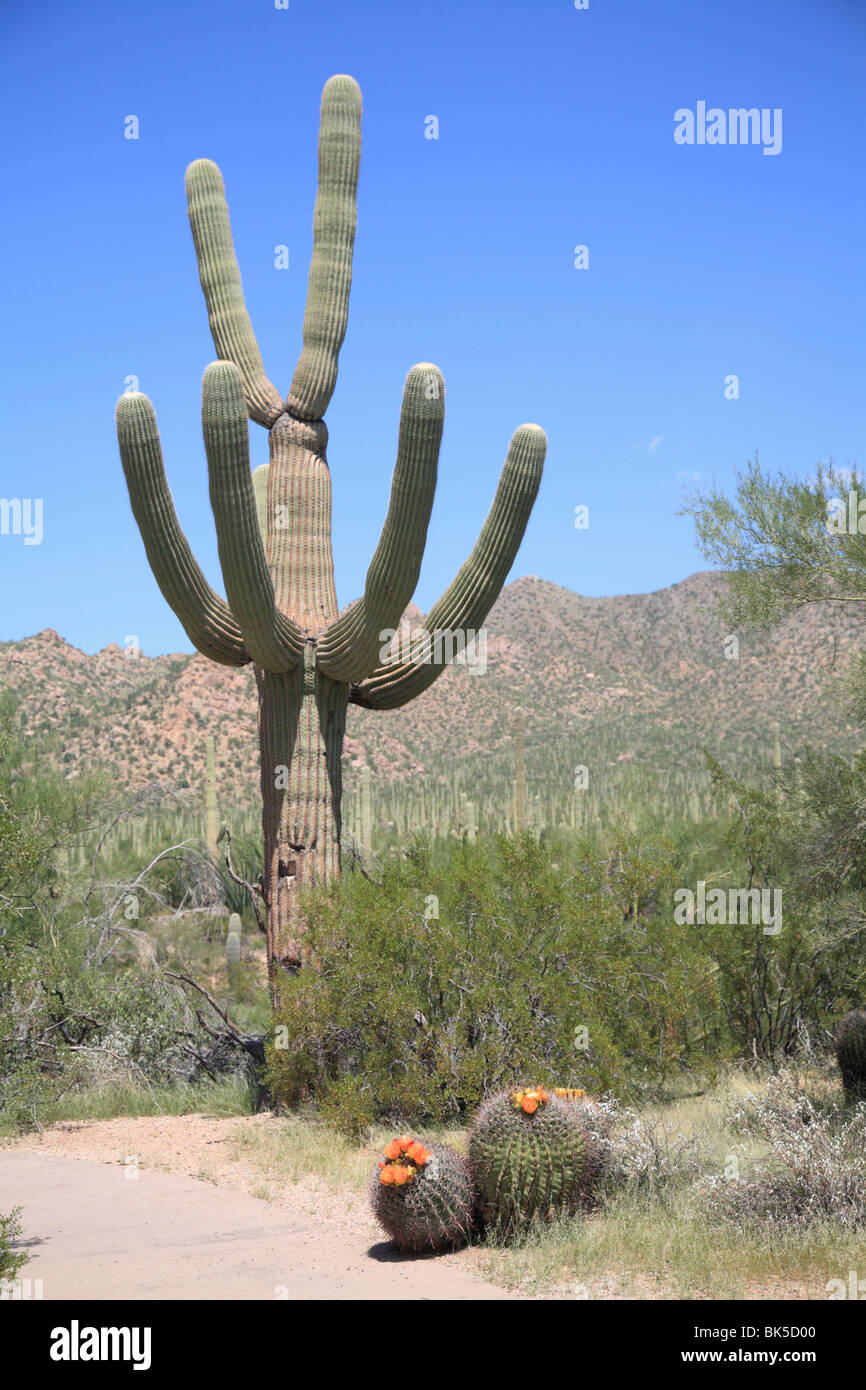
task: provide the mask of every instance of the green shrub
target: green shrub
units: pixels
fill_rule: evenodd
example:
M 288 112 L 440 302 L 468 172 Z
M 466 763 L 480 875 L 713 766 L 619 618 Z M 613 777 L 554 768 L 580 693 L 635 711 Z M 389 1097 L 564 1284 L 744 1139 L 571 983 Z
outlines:
M 20 1218 L 21 1208 L 17 1206 L 7 1215 L 0 1214 L 0 1281 L 15 1279 L 18 1270 L 27 1262 L 27 1254 L 14 1252 L 11 1244 L 21 1236 L 22 1230 Z
M 346 1076 L 328 1083 L 323 1092 L 319 1107 L 323 1119 L 328 1126 L 354 1144 L 363 1144 L 369 1137 L 369 1131 L 376 1117 L 371 1096 L 356 1076 Z
M 350 1076 L 362 1078 L 376 1117 L 404 1121 L 459 1122 L 487 1094 L 529 1074 L 542 1084 L 578 1083 L 594 1093 L 640 1087 L 680 1061 L 690 1012 L 711 994 L 710 976 L 684 933 L 653 905 L 673 900 L 665 888 L 674 880 L 664 851 L 625 845 L 614 861 L 586 859 L 574 872 L 554 866 L 551 848 L 524 835 L 515 840 L 456 845 L 442 865 L 434 866 L 428 846 L 418 844 L 401 863 L 387 868 L 381 885 L 351 874 L 337 887 L 308 894 L 303 908 L 314 962 L 284 984 L 274 1043 L 268 1050 L 270 1081 L 277 1102 L 290 1107 L 323 1096 L 334 1082 Z

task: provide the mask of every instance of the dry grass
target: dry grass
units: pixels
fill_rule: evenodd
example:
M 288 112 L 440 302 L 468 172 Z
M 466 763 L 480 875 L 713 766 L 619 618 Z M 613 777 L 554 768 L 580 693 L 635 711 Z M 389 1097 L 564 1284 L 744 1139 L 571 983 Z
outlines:
M 641 1127 L 654 1130 L 661 1149 L 660 1170 L 655 1172 L 651 1158 L 639 1181 L 631 1180 L 609 1194 L 598 1211 L 586 1217 L 545 1227 L 504 1248 L 482 1243 L 466 1256 L 486 1278 L 527 1293 L 557 1298 L 635 1298 L 654 1299 L 827 1298 L 826 1283 L 855 1269 L 866 1276 L 866 1233 L 846 1231 L 835 1222 L 817 1222 L 806 1231 L 777 1229 L 758 1223 L 737 1226 L 718 1222 L 708 1213 L 700 1191 L 700 1177 L 723 1176 L 735 1158 L 744 1179 L 764 1170 L 770 1149 L 758 1134 L 740 1134 L 731 1127 L 731 1112 L 750 1092 L 761 1091 L 764 1083 L 735 1072 L 712 1093 L 649 1108 L 641 1113 Z M 313 1174 L 333 1188 L 348 1187 L 361 1196 L 378 1151 L 392 1131 L 376 1130 L 369 1144 L 360 1149 L 308 1119 L 291 1116 L 254 1129 L 238 1130 L 233 1140 L 236 1156 L 259 1171 L 268 1183 L 297 1182 Z M 684 1140 L 695 1140 L 698 1157 L 681 1171 L 665 1169 L 667 1151 L 675 1157 Z M 464 1148 L 465 1134 L 453 1131 L 432 1134 L 424 1135 Z M 809 1080 L 812 1093 L 832 1092 L 833 1084 L 816 1075 Z
M 333 1188 L 348 1187 L 365 1192 L 372 1168 L 381 1149 L 393 1135 L 393 1129 L 375 1128 L 368 1144 L 362 1147 L 353 1145 L 340 1135 L 309 1118 L 293 1116 L 271 1118 L 266 1126 L 238 1127 L 231 1137 L 230 1151 L 233 1161 L 244 1161 L 246 1166 L 258 1172 L 271 1184 L 297 1183 L 313 1174 Z M 465 1149 L 465 1135 L 459 1131 L 425 1131 L 425 1137 L 448 1143 L 459 1149 Z
M 545 1226 L 506 1248 L 487 1242 L 453 1257 L 487 1279 L 531 1295 L 557 1298 L 726 1299 L 826 1298 L 830 1279 L 866 1278 L 866 1233 L 829 1218 L 801 1227 L 781 1221 L 722 1221 L 705 1198 L 706 1179 L 723 1177 L 736 1159 L 740 1177 L 750 1182 L 773 1167 L 772 1149 L 757 1127 L 737 1127 L 731 1118 L 750 1092 L 766 1094 L 766 1081 L 733 1073 L 711 1092 L 621 1115 L 615 1130 L 617 1154 L 626 1177 L 613 1184 L 596 1211 L 583 1218 Z M 207 1181 L 239 1187 L 268 1202 L 309 1200 L 310 1209 L 358 1226 L 371 1221 L 365 1192 L 378 1152 L 394 1131 L 378 1128 L 364 1147 L 357 1147 L 310 1116 L 166 1117 L 99 1123 L 76 1122 L 47 1131 L 44 1142 L 86 1155 L 101 1141 L 121 1153 L 141 1152 L 143 1162 L 172 1171 L 188 1171 Z M 810 1072 L 803 1084 L 818 1109 L 840 1096 L 834 1077 Z M 421 1135 L 465 1149 L 464 1132 L 423 1130 Z M 95 1101 L 90 1112 L 94 1118 L 121 1106 L 120 1096 Z M 231 1096 L 223 1095 L 212 1110 L 231 1109 Z M 190 1150 L 197 1129 L 201 1131 L 198 1149 Z
M 752 1092 L 763 1093 L 766 1083 L 734 1073 L 712 1094 L 678 1101 L 643 1112 L 642 1122 L 667 1132 L 672 1150 L 684 1138 L 695 1140 L 699 1157 L 694 1171 L 664 1172 L 657 1181 L 628 1182 L 608 1196 L 597 1212 L 583 1220 L 564 1222 L 530 1234 L 521 1245 L 502 1251 L 484 1250 L 481 1267 L 488 1277 L 513 1287 L 565 1297 L 634 1297 L 663 1299 L 826 1298 L 828 1280 L 847 1277 L 850 1269 L 866 1275 L 866 1231 L 853 1231 L 834 1220 L 817 1220 L 805 1230 L 755 1221 L 736 1224 L 718 1221 L 709 1211 L 702 1190 L 701 1176 L 723 1178 L 736 1160 L 740 1178 L 750 1180 L 772 1165 L 770 1147 L 757 1132 L 743 1134 L 731 1126 L 731 1113 Z M 806 1082 L 812 1095 L 825 1096 L 839 1088 L 822 1076 L 810 1076 Z

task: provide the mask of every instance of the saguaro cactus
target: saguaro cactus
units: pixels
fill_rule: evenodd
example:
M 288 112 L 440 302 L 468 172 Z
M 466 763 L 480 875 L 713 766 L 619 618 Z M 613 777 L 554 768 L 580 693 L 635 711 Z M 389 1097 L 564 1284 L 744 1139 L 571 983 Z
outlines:
M 361 94 L 353 78 L 339 74 L 324 85 L 319 142 L 319 177 L 302 351 L 285 401 L 267 378 L 244 302 L 220 171 L 210 160 L 196 160 L 186 172 L 189 216 L 217 358 L 204 372 L 202 419 L 219 553 L 227 601 L 209 587 L 180 528 L 167 484 L 153 406 L 141 392 L 123 394 L 117 406 L 118 440 L 132 506 L 156 580 L 198 651 L 215 661 L 237 667 L 252 662 L 258 687 L 265 866 L 263 880 L 271 990 L 276 1001 L 281 967 L 295 969 L 302 958 L 296 901 L 299 884 L 337 876 L 340 866 L 341 753 L 349 701 L 373 710 L 400 707 L 432 684 L 448 661 L 447 645 L 430 640 L 434 633 L 478 631 L 513 564 L 538 489 L 546 447 L 545 433 L 536 425 L 522 425 L 511 439 L 499 486 L 475 548 L 424 624 L 419 644 L 383 663 L 380 656 L 386 631 L 397 629 L 417 582 L 434 492 L 444 413 L 444 383 L 436 366 L 424 363 L 411 368 L 405 383 L 389 509 L 362 597 L 338 613 L 331 546 L 331 496 L 324 415 L 336 382 L 338 354 L 345 334 L 352 267 L 360 143 Z M 250 472 L 247 417 L 269 430 L 270 464 Z
M 229 919 L 229 924 L 226 939 L 226 965 L 230 976 L 240 963 L 241 955 L 242 923 L 240 915 L 232 912 Z
M 522 832 L 526 827 L 526 796 L 525 751 L 523 717 L 522 711 L 516 710 L 513 715 L 512 720 L 514 759 L 514 823 L 516 832 Z
M 361 804 L 360 827 L 360 841 L 363 848 L 369 852 L 372 845 L 372 790 L 371 775 L 369 765 L 365 764 L 362 769 L 361 776 Z
M 215 742 L 211 735 L 206 738 L 206 841 L 209 852 L 216 857 L 219 852 L 217 840 L 218 834 L 216 784 Z

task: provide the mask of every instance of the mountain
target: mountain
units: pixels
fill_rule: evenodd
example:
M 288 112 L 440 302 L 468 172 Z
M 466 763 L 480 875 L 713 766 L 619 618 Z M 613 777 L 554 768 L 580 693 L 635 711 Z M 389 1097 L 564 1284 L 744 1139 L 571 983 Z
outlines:
M 651 594 L 588 598 L 530 575 L 507 585 L 487 620 L 487 670 L 482 675 L 454 665 L 420 698 L 400 710 L 378 713 L 350 706 L 345 752 L 347 803 L 350 816 L 359 766 L 370 763 L 384 824 L 402 803 L 441 808 L 453 803 L 453 774 L 492 824 L 508 811 L 513 772 L 511 721 L 516 709 L 524 713 L 528 788 L 543 822 L 568 820 L 576 767 L 586 767 L 595 815 L 627 784 L 670 803 L 707 795 L 700 747 L 714 749 L 737 774 L 769 764 L 774 720 L 789 751 L 805 741 L 838 751 L 852 751 L 864 741 L 828 695 L 827 679 L 842 669 L 848 651 L 866 646 L 866 614 L 819 605 L 787 619 L 769 638 L 740 633 L 738 656 L 713 611 L 725 577 L 708 571 Z M 216 739 L 220 810 L 225 816 L 255 806 L 258 786 L 255 685 L 251 670 L 217 666 L 198 655 L 133 656 L 114 645 L 87 656 L 47 629 L 22 641 L 0 643 L 0 685 L 17 693 L 27 732 L 52 731 L 51 756 L 70 778 L 89 766 L 109 768 L 121 787 L 133 789 L 155 779 L 203 790 L 206 735 Z

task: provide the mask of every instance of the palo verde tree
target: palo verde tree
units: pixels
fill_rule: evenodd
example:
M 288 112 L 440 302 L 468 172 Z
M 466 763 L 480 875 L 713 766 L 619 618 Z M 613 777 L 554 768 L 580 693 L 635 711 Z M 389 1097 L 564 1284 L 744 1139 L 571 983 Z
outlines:
M 131 504 L 158 585 L 198 651 L 217 662 L 236 667 L 253 662 L 258 690 L 265 863 L 263 881 L 272 998 L 278 999 L 280 968 L 295 969 L 302 958 L 296 896 L 300 884 L 333 879 L 340 871 L 341 757 L 348 702 L 376 710 L 400 707 L 431 685 L 448 661 L 448 647 L 434 634 L 475 632 L 482 625 L 513 563 L 539 486 L 546 447 L 545 433 L 535 425 L 521 425 L 511 440 L 497 492 L 475 548 L 406 650 L 382 664 L 383 635 L 396 629 L 417 582 L 434 493 L 444 413 L 444 382 L 436 366 L 413 366 L 405 383 L 389 509 L 361 599 L 338 611 L 331 545 L 331 489 L 324 415 L 336 383 L 338 355 L 345 334 L 352 268 L 360 142 L 361 93 L 353 78 L 338 74 L 323 90 L 319 144 L 319 177 L 302 351 L 285 401 L 267 378 L 243 298 L 221 173 L 210 160 L 196 160 L 187 170 L 188 209 L 217 360 L 204 371 L 202 418 L 212 506 L 227 600 L 208 585 L 179 525 L 167 484 L 153 406 L 142 393 L 123 394 L 117 406 L 117 433 Z M 250 472 L 247 417 L 269 430 L 270 464 Z
M 817 602 L 836 608 L 866 603 L 866 478 L 855 468 L 838 469 L 832 462 L 818 464 L 812 477 L 799 478 L 779 472 L 774 476 L 761 469 L 756 455 L 745 471 L 735 470 L 736 484 L 733 498 L 713 486 L 706 491 L 694 488 L 684 498 L 682 512 L 694 518 L 697 545 L 707 560 L 727 572 L 728 585 L 716 608 L 729 629 L 772 628 L 787 616 Z M 866 723 L 866 653 L 856 652 L 840 685 L 850 713 L 861 723 Z

